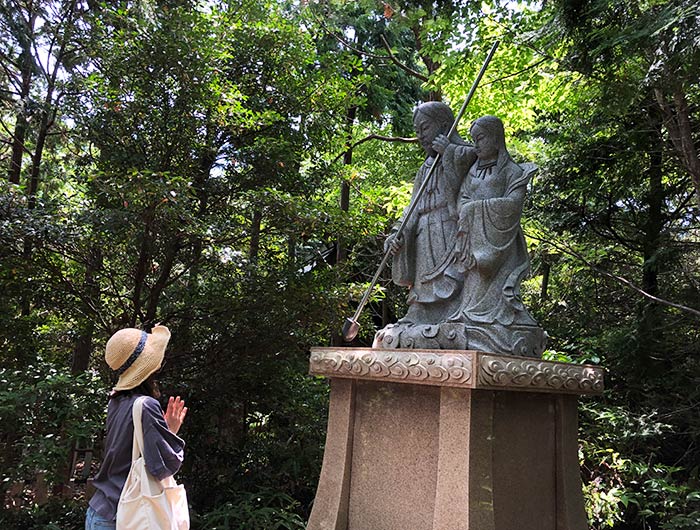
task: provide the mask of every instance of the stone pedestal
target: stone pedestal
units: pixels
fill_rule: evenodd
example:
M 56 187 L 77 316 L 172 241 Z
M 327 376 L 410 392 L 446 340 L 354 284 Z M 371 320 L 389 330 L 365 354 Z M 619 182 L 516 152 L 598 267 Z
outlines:
M 548 362 L 530 358 L 495 355 L 472 351 L 327 348 L 313 348 L 309 373 L 331 377 L 331 396 L 325 452 L 319 484 L 307 530 L 587 530 L 577 454 L 577 394 L 595 394 L 603 391 L 603 371 L 597 367 Z

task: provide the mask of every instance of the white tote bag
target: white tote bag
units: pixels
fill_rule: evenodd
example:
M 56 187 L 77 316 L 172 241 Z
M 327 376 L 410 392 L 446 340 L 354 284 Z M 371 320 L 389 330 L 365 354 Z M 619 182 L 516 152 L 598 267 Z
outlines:
M 132 464 L 118 503 L 116 525 L 117 530 L 189 530 L 190 524 L 186 493 L 183 485 L 178 485 L 172 476 L 160 481 L 156 479 L 147 471 L 143 455 L 143 447 L 142 410 L 145 397 L 140 397 L 134 403 L 132 412 L 134 429 L 132 456 Z

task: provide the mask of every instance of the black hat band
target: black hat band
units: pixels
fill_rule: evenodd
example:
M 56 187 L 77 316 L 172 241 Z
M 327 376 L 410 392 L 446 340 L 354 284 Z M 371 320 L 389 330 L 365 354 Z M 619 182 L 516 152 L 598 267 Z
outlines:
M 148 335 L 145 331 L 142 331 L 140 340 L 133 352 L 125 362 L 122 366 L 115 370 L 116 374 L 120 376 L 130 367 L 131 367 L 136 360 L 143 351 L 145 346 Z

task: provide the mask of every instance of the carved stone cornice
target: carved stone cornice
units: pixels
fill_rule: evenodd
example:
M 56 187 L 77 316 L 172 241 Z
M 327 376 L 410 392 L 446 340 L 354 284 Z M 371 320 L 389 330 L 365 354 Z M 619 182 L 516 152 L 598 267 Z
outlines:
M 357 348 L 312 348 L 310 362 L 310 374 L 331 377 L 344 377 L 443 386 L 471 387 L 473 382 L 473 351 L 454 351 L 436 350 L 432 352 L 421 350 L 413 350 Z
M 499 355 L 469 350 L 438 350 L 347 348 L 319 348 L 311 348 L 310 374 L 332 377 L 479 389 L 492 389 L 583 394 L 600 394 L 603 390 L 604 371 L 601 367 L 546 361 L 531 358 Z
M 603 382 L 603 369 L 593 366 L 544 361 L 517 357 L 513 358 L 482 353 L 479 357 L 478 387 L 520 389 L 534 391 L 568 392 L 579 393 L 601 393 L 604 387 Z

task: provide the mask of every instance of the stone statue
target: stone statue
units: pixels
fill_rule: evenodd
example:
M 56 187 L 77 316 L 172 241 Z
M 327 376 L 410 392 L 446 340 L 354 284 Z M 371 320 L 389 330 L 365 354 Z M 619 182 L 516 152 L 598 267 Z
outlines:
M 440 166 L 435 168 L 430 182 L 421 197 L 414 213 L 405 226 L 401 241 L 395 239 L 396 226 L 385 242 L 385 249 L 393 249 L 392 276 L 395 283 L 409 288 L 408 313 L 398 322 L 406 324 L 437 324 L 444 321 L 457 310 L 464 277 L 452 261 L 457 231 L 459 192 L 464 175 L 476 158 L 473 147 L 469 146 L 455 133 L 440 161 Z M 433 146 L 438 136 L 444 137 L 452 125 L 454 116 L 450 108 L 442 102 L 428 102 L 418 107 L 414 114 L 414 126 L 420 142 L 426 153 L 426 160 L 418 171 L 415 179 L 412 201 L 416 200 L 416 192 L 434 161 L 436 153 Z
M 451 110 L 444 103 L 430 102 L 419 106 L 414 113 L 414 123 L 419 140 L 426 153 L 426 160 L 416 175 L 414 194 L 438 152 L 441 156 L 430 182 L 420 198 L 412 219 L 407 224 L 402 238 L 397 241 L 393 233 L 387 239 L 385 247 L 393 252 L 392 273 L 394 282 L 409 288 L 407 314 L 397 322 L 379 331 L 375 337 L 374 348 L 416 348 L 469 349 L 513 355 L 540 356 L 546 344 L 546 335 L 530 315 L 520 299 L 519 286 L 530 265 L 520 220 L 527 184 L 536 170 L 535 164 L 516 165 L 506 148 L 502 121 L 492 115 L 476 119 L 470 130 L 475 146 L 468 145 L 456 135 L 448 139 L 445 135 L 454 120 Z

